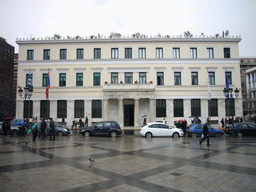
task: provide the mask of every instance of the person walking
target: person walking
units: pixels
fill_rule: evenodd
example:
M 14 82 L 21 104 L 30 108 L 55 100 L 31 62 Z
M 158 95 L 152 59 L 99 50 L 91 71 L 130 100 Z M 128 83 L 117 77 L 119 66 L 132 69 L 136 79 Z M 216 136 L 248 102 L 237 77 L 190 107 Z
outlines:
M 222 130 L 224 127 L 224 118 L 222 118 L 221 122 L 222 126 Z
M 66 118 L 62 117 L 62 125 L 65 126 L 65 119 Z
M 45 131 L 47 127 L 47 125 L 44 118 L 43 120 L 42 118 L 41 127 L 41 133 L 43 141 L 45 138 Z
M 144 127 L 146 124 L 146 118 L 144 118 L 143 125 Z
M 2 128 L 3 132 L 5 138 L 7 134 L 7 121 L 4 121 L 2 125 Z
M 53 120 L 51 117 L 50 124 L 50 129 L 49 133 L 50 139 L 48 140 L 52 140 L 55 141 L 55 125 Z
M 85 127 L 88 127 L 88 117 L 86 115 L 85 123 Z
M 71 129 L 72 127 L 72 131 L 75 127 L 76 130 L 76 120 L 74 118 L 73 123 Z
M 207 139 L 207 145 L 210 146 L 209 141 L 209 132 L 208 128 L 209 122 L 207 121 L 203 127 L 203 136 L 204 134 L 203 139 L 202 137 L 199 141 L 200 146 L 204 140 Z
M 9 132 L 9 133 L 12 138 L 13 134 L 13 133 L 11 129 L 10 121 L 7 120 L 6 122 L 6 126 L 5 129 L 6 127 L 6 132 L 5 136 L 6 136 L 8 132 Z
M 36 119 L 34 119 L 34 122 L 31 129 L 32 129 L 32 135 L 33 141 L 37 141 L 36 140 L 38 134 L 38 130 L 37 126 L 38 124 Z

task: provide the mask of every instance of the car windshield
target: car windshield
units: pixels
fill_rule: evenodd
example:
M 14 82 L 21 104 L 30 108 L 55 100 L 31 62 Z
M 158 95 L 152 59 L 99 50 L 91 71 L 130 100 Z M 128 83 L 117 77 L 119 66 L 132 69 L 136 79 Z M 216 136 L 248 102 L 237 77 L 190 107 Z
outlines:
M 61 127 L 63 126 L 59 123 L 57 122 L 53 122 L 55 123 L 55 126 Z

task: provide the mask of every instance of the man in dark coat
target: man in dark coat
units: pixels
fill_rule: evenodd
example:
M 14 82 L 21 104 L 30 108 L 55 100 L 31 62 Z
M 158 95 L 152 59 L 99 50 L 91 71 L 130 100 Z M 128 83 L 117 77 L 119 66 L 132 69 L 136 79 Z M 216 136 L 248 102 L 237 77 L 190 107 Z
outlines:
M 32 127 L 32 135 L 33 141 L 37 141 L 36 140 L 38 133 L 38 131 L 37 124 L 38 126 L 37 121 L 38 120 L 34 119 L 34 123 Z
M 43 120 L 42 118 L 41 127 L 41 133 L 43 141 L 45 138 L 45 131 L 47 127 L 47 125 L 44 118 Z
M 4 135 L 5 138 L 7 134 L 7 121 L 4 121 L 2 125 L 2 128 Z
M 203 133 L 204 137 L 199 140 L 199 142 L 200 146 L 202 142 L 206 139 L 207 139 L 207 145 L 210 146 L 209 141 L 209 132 L 208 128 L 209 122 L 207 121 L 205 125 L 203 127 Z
M 53 120 L 51 118 L 50 123 L 50 129 L 49 133 L 50 139 L 51 140 L 55 141 L 55 125 Z M 53 135 L 53 140 L 52 138 Z

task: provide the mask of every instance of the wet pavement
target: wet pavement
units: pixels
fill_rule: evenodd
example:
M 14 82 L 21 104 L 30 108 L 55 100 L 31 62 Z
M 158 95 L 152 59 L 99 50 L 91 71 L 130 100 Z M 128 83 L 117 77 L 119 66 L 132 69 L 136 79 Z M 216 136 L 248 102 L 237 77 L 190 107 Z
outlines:
M 32 136 L 20 137 L 17 136 L 4 138 L 1 135 L 0 146 L 0 191 L 103 191 L 142 191 L 217 191 L 256 191 L 256 137 L 238 138 L 225 137 L 217 138 L 211 137 L 210 142 L 211 146 L 206 146 L 206 140 L 201 146 L 197 143 L 199 138 L 156 138 L 148 139 L 135 135 L 123 135 L 117 138 L 105 137 L 84 137 L 74 132 L 71 136 L 56 137 L 56 141 L 43 140 L 39 138 L 36 142 L 32 142 Z M 89 162 L 89 157 L 95 161 Z

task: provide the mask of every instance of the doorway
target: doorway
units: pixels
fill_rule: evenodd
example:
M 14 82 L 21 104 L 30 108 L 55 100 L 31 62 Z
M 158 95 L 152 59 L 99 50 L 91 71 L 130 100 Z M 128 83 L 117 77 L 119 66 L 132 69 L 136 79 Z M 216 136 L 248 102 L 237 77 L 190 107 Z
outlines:
M 134 104 L 125 104 L 124 107 L 124 126 L 134 126 Z

